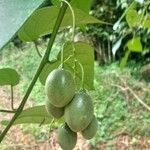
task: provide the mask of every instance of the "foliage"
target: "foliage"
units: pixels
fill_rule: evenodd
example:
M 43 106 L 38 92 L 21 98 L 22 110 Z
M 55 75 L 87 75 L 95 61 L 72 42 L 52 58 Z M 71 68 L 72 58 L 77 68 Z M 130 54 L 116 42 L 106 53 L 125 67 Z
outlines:
M 21 0 L 20 1 L 14 0 L 8 0 L 7 2 L 4 0 L 2 0 L 1 3 L 0 8 L 0 12 L 4 12 L 5 13 L 1 13 L 0 18 L 1 22 L 0 23 L 0 49 L 11 39 L 18 30 L 24 23 L 27 19 L 33 12 L 33 11 L 38 8 L 43 1 L 44 0 L 37 0 L 36 2 L 33 0 L 25 0 L 27 1 Z M 6 31 L 8 32 L 5 32 Z
M 128 88 L 124 85 L 123 81 L 125 81 L 129 87 L 133 89 L 134 92 L 138 94 L 138 97 L 142 99 L 143 101 L 149 105 L 150 105 L 149 101 L 150 93 L 148 92 L 150 87 L 145 83 L 138 81 L 141 75 L 137 73 L 138 69 L 133 71 L 132 67 L 126 68 L 122 71 L 118 68 L 118 64 L 116 64 L 116 63 L 109 66 L 106 66 L 102 68 L 99 68 L 97 64 L 95 70 L 95 90 L 92 94 L 94 98 L 95 110 L 96 115 L 98 118 L 99 123 L 98 132 L 96 136 L 91 142 L 94 146 L 97 142 L 101 141 L 111 143 L 114 139 L 118 137 L 118 134 L 127 134 L 130 136 L 136 137 L 137 135 L 142 136 L 150 136 L 149 127 L 149 113 L 137 100 L 131 93 L 127 91 L 123 91 L 124 88 Z M 120 85 L 123 89 L 118 88 L 113 85 Z M 137 64 L 134 68 L 138 68 Z
M 35 48 L 33 44 L 29 44 L 25 46 L 23 50 L 19 49 L 18 49 L 11 43 L 2 51 L 0 55 L 1 57 L 1 61 L 0 68 L 7 67 L 16 69 L 20 76 L 20 84 L 16 86 L 19 90 L 18 93 L 22 98 L 22 96 L 25 92 L 27 90 L 28 84 L 32 78 L 32 76 L 34 73 L 40 60 L 39 56 L 38 55 L 35 50 Z M 38 81 L 35 86 L 32 93 L 31 92 L 30 100 L 33 100 L 39 104 L 43 104 L 44 99 L 44 89 L 40 82 Z M 43 49 L 47 48 L 46 47 L 46 43 L 39 46 L 39 48 L 42 54 Z M 15 93 L 17 92 L 15 91 L 14 91 Z M 54 47 L 55 49 L 55 46 Z
M 92 69 L 94 66 L 94 55 L 92 47 L 85 43 L 81 42 L 76 42 L 74 45 L 74 47 L 76 51 L 77 55 L 75 56 L 73 56 L 73 51 L 72 47 L 73 43 L 69 42 L 66 42 L 66 44 L 64 44 L 63 52 L 64 54 L 64 68 L 68 70 L 73 74 L 74 59 L 75 59 L 82 64 L 84 71 L 84 82 L 86 89 L 90 90 L 94 88 L 93 85 L 94 74 L 94 70 Z M 60 66 L 61 60 L 61 53 L 60 51 L 57 57 L 57 60 L 47 63 L 43 69 L 39 77 L 42 84 L 45 84 L 45 81 L 49 73 L 50 72 L 55 68 L 59 66 Z M 80 88 L 81 84 L 82 73 L 81 68 L 77 62 L 76 67 L 76 83 L 78 88 Z M 88 59 L 88 63 L 87 61 Z
M 49 34 L 53 31 L 53 28 L 57 18 L 57 15 L 59 11 L 59 7 L 53 6 L 49 7 L 46 7 L 39 9 L 32 14 L 32 15 L 24 25 L 19 31 L 18 34 L 20 39 L 24 41 L 32 41 L 37 39 L 38 37 Z M 86 13 L 85 13 L 79 9 L 75 8 L 74 9 L 76 21 L 76 24 L 77 26 L 85 24 L 94 23 L 100 23 L 100 21 L 91 16 L 90 16 Z M 71 26 L 72 24 L 72 19 L 70 19 L 72 16 L 71 12 L 69 9 L 64 17 L 63 21 L 60 27 L 62 31 L 66 26 Z M 47 15 L 52 14 L 49 18 L 43 16 L 49 16 Z M 44 21 L 44 26 L 43 24 Z
M 33 88 L 37 84 L 37 91 L 34 93 L 43 104 L 44 98 L 43 86 L 36 81 L 40 75 L 40 80 L 44 83 L 46 77 L 53 69 L 59 66 L 63 66 L 73 74 L 77 76 L 77 85 L 80 89 L 82 81 L 85 85 L 86 89 L 90 90 L 94 89 L 93 83 L 94 77 L 94 56 L 92 48 L 87 43 L 77 42 L 75 43 L 72 38 L 64 44 L 62 49 L 57 49 L 53 60 L 50 59 L 57 32 L 73 26 L 73 38 L 74 36 L 75 25 L 83 29 L 83 25 L 91 23 L 102 23 L 102 22 L 93 17 L 89 16 L 88 12 L 91 4 L 91 0 L 87 1 L 72 1 L 70 9 L 67 10 L 67 2 L 63 1 L 61 8 L 60 3 L 56 0 L 51 1 L 56 6 L 51 6 L 45 7 L 44 3 L 39 9 L 35 9 L 42 4 L 42 1 L 38 1 L 34 3 L 26 1 L 28 8 L 22 9 L 24 3 L 22 0 L 15 7 L 16 0 L 14 0 L 15 3 L 9 6 L 7 2 L 2 1 L 3 6 L 0 6 L 0 10 L 6 9 L 4 16 L 0 15 L 1 20 L 3 20 L 0 24 L 1 28 L 0 32 L 4 37 L 0 36 L 0 49 L 4 47 L 9 40 L 17 33 L 22 40 L 31 42 L 44 35 L 51 34 L 51 37 L 48 43 L 44 48 L 47 49 L 42 54 L 42 58 L 36 57 L 34 51 L 27 52 L 27 59 L 22 55 L 18 58 L 16 48 L 15 51 L 15 60 L 20 59 L 20 62 L 13 67 L 25 76 L 26 73 L 29 82 L 29 87 L 26 83 L 23 85 L 28 86 L 23 98 L 17 110 L 14 110 L 15 113 L 13 117 L 10 121 L 3 121 L 1 122 L 7 126 L 0 136 L 0 143 L 12 125 L 17 124 L 28 123 L 49 124 L 53 118 L 48 116 L 44 106 L 36 106 L 23 110 L 27 100 Z M 149 94 L 147 89 L 145 93 L 145 87 L 139 81 L 136 85 L 136 81 L 131 79 L 130 71 L 126 69 L 125 72 L 121 72 L 112 67 L 112 71 L 106 68 L 105 71 L 97 69 L 95 84 L 96 86 L 96 92 L 92 92 L 95 99 L 95 110 L 99 123 L 99 132 L 93 141 L 97 143 L 97 140 L 110 140 L 116 137 L 117 132 L 135 134 L 139 133 L 145 136 L 149 136 L 149 130 L 147 125 L 149 121 L 149 114 L 144 109 L 146 107 L 140 105 L 139 100 L 143 101 L 148 104 Z M 109 1 L 109 5 L 107 7 L 108 0 L 98 4 L 97 0 L 93 8 L 97 7 L 98 12 L 91 12 L 100 17 L 105 17 L 104 21 L 112 23 L 115 25 L 113 26 L 114 32 L 112 32 L 111 24 L 107 23 L 106 26 L 99 27 L 99 24 L 95 26 L 93 25 L 87 27 L 88 33 L 94 29 L 93 35 L 95 42 L 94 44 L 102 50 L 98 52 L 105 54 L 107 49 L 107 52 L 109 61 L 112 61 L 119 48 L 123 50 L 121 56 L 125 55 L 122 59 L 120 66 L 124 67 L 131 53 L 135 52 L 140 54 L 144 52 L 147 53 L 146 47 L 142 43 L 143 41 L 147 42 L 148 38 L 142 38 L 142 35 L 145 31 L 148 35 L 150 26 L 148 8 L 150 3 L 146 1 L 133 1 L 131 4 L 118 1 L 117 2 Z M 0 76 L 2 80 L 0 82 L 1 85 L 9 85 L 13 86 L 19 83 L 19 75 L 14 69 L 6 68 L 13 65 L 10 58 L 5 69 L 0 69 Z M 123 10 L 124 12 L 117 22 L 114 24 L 114 21 L 119 18 L 111 12 L 116 8 L 121 6 L 119 12 Z M 10 28 L 10 25 L 14 26 L 5 35 L 3 30 L 5 27 Z M 26 66 L 22 72 L 18 65 L 19 63 Z M 14 23 L 14 17 L 11 17 L 11 12 L 18 19 Z M 102 41 L 102 45 L 96 43 L 98 39 Z M 18 12 L 21 7 L 23 18 Z M 8 51 L 6 57 L 12 57 Z M 140 123 L 144 122 L 142 127 L 138 128 Z M 133 88 L 133 93 L 130 92 L 129 87 Z M 112 54 L 111 47 L 114 43 L 113 52 Z M 31 66 L 40 66 L 36 69 Z M 6 14 L 9 18 L 4 20 Z M 87 2 L 85 6 L 82 2 Z M 70 18 L 73 17 L 73 23 Z M 103 16 L 102 12 L 106 14 Z M 40 51 L 36 48 L 37 52 Z M 20 81 L 22 83 L 22 77 Z
M 18 84 L 19 82 L 20 77 L 18 73 L 14 70 L 10 68 L 2 68 L 4 69 L 0 69 L 0 84 L 1 86 L 5 85 L 9 85 L 13 86 Z M 10 77 L 11 75 L 11 79 Z
M 16 124 L 31 123 L 46 124 L 50 124 L 53 117 L 48 114 L 45 108 L 45 105 L 41 105 L 43 106 L 38 106 L 31 108 L 29 108 L 23 111 L 22 112 L 16 120 L 15 119 L 14 125 Z M 1 123 L 4 125 L 8 125 L 6 124 L 10 121 L 3 121 Z
M 149 21 L 149 1 L 131 1 L 125 0 L 109 1 L 107 0 L 99 2 L 100 1 L 96 0 L 92 8 L 91 13 L 94 17 L 95 16 L 104 21 L 111 23 L 113 25 L 113 29 L 112 31 L 112 26 L 108 25 L 102 26 L 96 25 L 98 24 L 88 26 L 87 29 L 88 34 L 92 34 L 93 38 L 93 42 L 96 50 L 96 52 L 101 59 L 99 59 L 100 63 L 106 63 L 110 62 L 109 57 L 113 57 L 111 59 L 112 62 L 114 60 L 113 55 L 117 60 L 121 60 L 122 56 L 126 57 L 122 59 L 121 66 L 125 66 L 126 63 L 128 59 L 127 59 L 129 56 L 129 60 L 133 59 L 137 61 L 139 61 L 143 64 L 145 64 L 149 62 L 149 30 L 150 26 Z M 141 40 L 131 44 L 135 45 L 139 43 L 144 48 L 141 48 L 137 50 L 132 51 L 129 47 L 127 47 L 129 41 L 132 41 L 137 38 L 141 38 L 139 39 Z M 109 43 L 113 46 L 110 49 Z M 127 53 L 128 53 L 128 57 L 127 57 Z
M 36 6 L 35 5 L 31 8 L 27 9 L 29 14 L 26 13 L 26 9 L 21 12 L 24 12 L 24 20 L 19 19 L 19 24 L 13 24 L 14 29 L 8 33 L 7 38 L 0 43 L 1 45 L 0 49 L 5 46 L 7 42 L 11 39 L 11 37 L 17 33 L 22 40 L 27 41 L 32 41 L 35 43 L 35 47 L 40 57 L 42 57 L 37 69 L 33 76 L 29 85 L 25 93 L 19 106 L 15 111 L 13 108 L 13 91 L 11 86 L 11 101 L 12 109 L 11 111 L 5 110 L 1 110 L 1 112 L 10 112 L 15 114 L 9 122 L 3 121 L 2 120 L 2 124 L 7 124 L 6 128 L 3 131 L 0 136 L 0 142 L 1 142 L 11 127 L 11 126 L 15 124 L 26 123 L 40 123 L 43 117 L 42 123 L 51 123 L 52 117 L 49 118 L 44 106 L 37 106 L 23 110 L 28 98 L 34 87 L 45 65 L 49 63 L 50 65 L 49 57 L 58 31 L 71 25 L 73 29 L 73 37 L 68 43 L 72 42 L 71 45 L 71 49 L 67 50 L 64 47 L 64 50 L 60 50 L 60 54 L 57 55 L 58 60 L 58 64 L 63 67 L 63 66 L 68 67 L 71 72 L 74 76 L 73 81 L 77 82 L 77 85 L 82 82 L 81 87 L 83 87 L 83 84 L 87 85 L 86 77 L 89 76 L 90 81 L 90 85 L 84 87 L 92 89 L 93 87 L 94 61 L 93 52 L 91 48 L 89 48 L 87 44 L 79 43 L 78 44 L 74 43 L 74 38 L 75 26 L 78 26 L 82 24 L 93 23 L 101 23 L 96 19 L 88 15 L 88 11 L 90 6 L 91 0 L 86 5 L 82 7 L 82 2 L 72 1 L 70 6 L 70 0 L 64 0 L 59 2 L 60 7 L 43 7 L 35 10 Z M 43 56 L 40 53 L 35 41 L 39 37 L 49 34 L 51 32 L 51 37 L 49 41 L 45 52 Z M 12 80 L 8 81 L 7 80 L 12 77 L 7 74 L 6 82 L 1 82 L 3 86 L 9 84 L 12 86 L 19 82 L 12 83 Z M 11 9 L 8 5 L 8 2 L 1 3 L 5 6 L 6 12 L 10 13 L 10 9 L 15 10 L 15 7 L 12 5 Z M 85 55 L 83 55 L 80 47 L 83 50 L 88 49 L 90 52 L 89 58 Z M 1 23 L 3 29 L 5 25 L 9 25 L 15 21 L 10 19 L 10 23 L 4 20 L 4 23 Z M 5 81 L 4 75 L 9 72 L 5 69 L 1 69 L 1 76 Z M 85 61 L 87 58 L 90 59 L 89 68 L 86 66 Z M 18 5 L 20 9 L 23 4 L 22 0 Z M 12 73 L 12 75 L 17 75 L 12 79 L 18 78 L 18 74 Z M 31 15 L 31 10 L 36 12 Z M 21 16 L 17 16 L 16 12 L 13 13 L 18 17 L 21 18 Z M 69 21 L 72 16 L 71 23 Z M 27 4 L 31 4 L 28 1 Z M 67 8 L 67 7 L 69 7 L 69 12 Z M 59 66 L 55 66 L 56 69 Z M 91 71 L 88 73 L 88 69 Z M 14 72 L 13 68 L 11 71 Z M 73 8 L 75 6 L 78 8 Z M 49 21 L 52 23 L 50 25 Z M 79 66 L 76 64 L 78 62 Z M 80 70 L 78 69 L 80 65 Z M 47 17 L 51 16 L 52 18 Z M 29 18 L 30 15 L 32 16 Z M 40 114 L 36 113 L 39 112 Z M 3 16 L 0 17 L 3 18 Z M 82 52 L 85 53 L 85 51 Z

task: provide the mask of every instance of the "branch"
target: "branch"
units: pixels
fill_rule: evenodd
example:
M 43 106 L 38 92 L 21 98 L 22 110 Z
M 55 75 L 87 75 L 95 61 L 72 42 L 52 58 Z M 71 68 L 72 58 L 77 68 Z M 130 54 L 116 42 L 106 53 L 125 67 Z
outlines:
M 130 87 L 126 85 L 126 88 L 123 87 L 119 85 L 114 84 L 110 84 L 113 86 L 119 88 L 123 91 L 128 91 L 126 90 L 130 91 L 131 94 L 135 97 L 138 102 L 148 110 L 150 111 L 150 107 L 140 99 Z
M 59 29 L 60 25 L 62 21 L 67 8 L 67 4 L 63 2 L 62 3 L 56 22 L 51 36 L 51 37 L 48 44 L 47 49 L 43 57 L 42 58 L 42 59 L 36 72 L 28 88 L 26 93 L 21 102 L 21 103 L 18 108 L 17 111 L 9 123 L 1 134 L 0 137 L 0 143 L 1 143 L 3 139 L 15 121 L 21 113 L 31 92 L 41 72 L 43 68 L 47 62 L 49 58 L 49 55 L 51 51 L 54 41 Z M 69 1 L 71 0 L 67 0 Z
M 5 110 L 1 109 L 0 112 L 9 113 L 16 113 L 16 111 L 14 110 Z
M 142 106 L 143 105 L 146 109 L 150 111 L 150 107 L 145 103 L 136 95 L 132 89 L 128 87 L 128 89 L 131 93 L 139 102 L 139 104 L 140 102 Z
M 127 84 L 125 81 L 126 80 L 123 80 L 118 74 L 117 76 L 120 80 L 120 82 L 121 80 L 126 88 L 127 86 L 127 88 L 130 92 L 136 99 L 137 100 L 138 100 L 140 104 L 144 106 L 146 109 L 150 111 L 150 107 L 139 98 L 135 93 Z

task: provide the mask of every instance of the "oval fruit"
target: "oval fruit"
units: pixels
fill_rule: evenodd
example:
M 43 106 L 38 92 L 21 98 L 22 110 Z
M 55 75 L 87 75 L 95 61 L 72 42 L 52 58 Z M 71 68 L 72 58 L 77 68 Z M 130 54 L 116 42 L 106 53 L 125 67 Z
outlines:
M 76 93 L 73 99 L 65 108 L 65 115 L 64 113 L 65 120 L 68 125 L 71 129 L 72 131 L 76 132 L 84 130 L 89 124 L 91 121 L 93 117 L 93 104 L 91 98 L 87 93 L 83 92 L 79 92 L 77 93 Z
M 91 122 L 88 126 L 87 128 L 86 128 L 81 132 L 82 134 L 85 139 L 90 139 L 94 137 L 97 131 L 98 127 L 98 122 L 95 116 L 94 116 Z
M 62 149 L 65 150 L 72 150 L 76 144 L 77 140 L 77 133 L 73 132 L 66 124 L 64 124 L 58 128 L 58 142 Z
M 49 114 L 55 118 L 61 118 L 64 114 L 64 108 L 60 108 L 56 107 L 53 105 L 47 100 L 46 101 L 46 109 L 48 113 Z
M 52 104 L 57 107 L 63 107 L 69 103 L 72 99 L 75 93 L 75 83 L 73 77 L 69 71 L 62 69 L 55 69 L 49 74 L 46 80 L 45 87 L 46 94 L 48 98 L 51 103 Z

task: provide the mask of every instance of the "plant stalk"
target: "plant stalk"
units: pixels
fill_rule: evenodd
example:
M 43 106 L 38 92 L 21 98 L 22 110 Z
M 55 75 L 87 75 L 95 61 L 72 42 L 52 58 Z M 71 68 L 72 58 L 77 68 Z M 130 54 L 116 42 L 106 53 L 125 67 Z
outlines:
M 23 98 L 21 103 L 16 111 L 15 115 L 13 117 L 2 133 L 1 132 L 0 139 L 0 143 L 1 143 L 3 139 L 15 121 L 21 113 L 31 92 L 41 72 L 43 68 L 48 61 L 51 50 L 57 34 L 61 23 L 65 14 L 67 8 L 67 4 L 64 2 L 62 2 L 62 3 L 56 22 L 50 39 L 45 53 L 41 60 L 41 61 L 37 70 L 30 84 L 24 97 Z M 71 0 L 67 0 L 69 1 Z
M 7 113 L 16 113 L 16 111 L 14 110 L 5 110 L 1 109 L 0 112 Z

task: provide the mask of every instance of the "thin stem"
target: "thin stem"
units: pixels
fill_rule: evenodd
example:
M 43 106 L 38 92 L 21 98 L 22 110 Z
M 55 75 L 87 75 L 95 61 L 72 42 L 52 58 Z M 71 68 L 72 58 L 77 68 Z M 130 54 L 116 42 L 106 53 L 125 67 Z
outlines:
M 74 79 L 76 83 L 76 72 L 77 68 L 76 61 L 76 54 L 74 42 L 73 44 L 72 42 L 73 46 L 72 44 L 73 50 L 74 62 L 74 67 L 73 65 L 74 73 Z
M 61 0 L 66 3 L 70 9 L 72 14 L 72 22 L 73 20 L 72 25 L 73 30 L 72 35 L 72 40 L 74 43 L 75 31 L 75 22 L 76 22 L 75 18 L 75 14 L 73 9 L 69 2 L 66 0 Z
M 64 60 L 64 64 L 66 62 L 74 56 L 72 55 L 71 55 L 66 59 Z
M 43 125 L 45 121 L 45 116 L 44 118 L 40 124 L 39 127 L 41 127 Z
M 61 52 L 61 68 L 64 68 L 64 54 L 63 47 L 64 47 L 63 45 Z
M 36 50 L 38 55 L 39 55 L 40 58 L 42 58 L 42 56 L 37 45 L 36 41 L 32 42 L 34 43 L 35 47 Z
M 53 118 L 50 124 L 49 130 L 49 134 L 50 133 L 52 129 L 52 125 L 54 124 L 55 120 L 54 118 Z
M 7 113 L 16 113 L 16 110 L 5 110 L 1 109 L 0 112 Z
M 11 84 L 10 88 L 11 86 L 11 109 L 14 110 L 15 110 L 14 107 L 14 97 L 13 94 L 14 96 L 13 92 L 14 94 L 13 90 L 13 86 Z
M 72 30 L 73 28 L 72 35 L 72 46 L 73 50 L 74 62 L 74 68 L 73 66 L 74 72 L 74 79 L 76 83 L 76 67 L 77 69 L 76 64 L 76 54 L 74 42 L 75 32 L 75 22 L 76 24 L 75 14 L 73 9 L 69 2 L 65 0 L 61 0 L 66 3 L 70 9 L 72 14 Z
M 50 123 L 49 132 L 49 140 L 48 141 L 50 145 L 50 134 L 52 130 L 52 126 L 55 121 L 54 117 Z
M 129 6 L 124 12 L 119 19 L 113 26 L 113 30 L 117 30 L 120 23 L 125 16 L 126 14 L 130 9 L 131 8 L 137 3 L 134 1 L 132 2 L 131 3 Z
M 84 76 L 85 72 L 84 74 L 84 69 L 81 63 L 77 60 L 76 61 L 79 65 L 81 69 L 82 74 L 81 83 L 81 90 L 84 90 Z
M 17 111 L 9 123 L 1 134 L 0 137 L 0 143 L 1 143 L 3 139 L 9 130 L 10 128 L 21 113 L 31 92 L 41 72 L 43 68 L 48 61 L 50 52 L 51 52 L 52 47 L 57 33 L 59 29 L 60 25 L 62 21 L 67 8 L 67 7 L 66 3 L 62 3 L 62 5 L 59 12 L 54 28 L 50 39 L 45 53 L 44 56 L 43 56 L 38 68 L 30 84 L 24 97 L 23 98 L 23 99 L 17 110 Z
M 131 8 L 135 5 L 136 2 L 135 1 L 131 2 L 131 4 L 129 6 L 122 15 L 119 20 L 121 21 L 125 16 L 126 14 L 130 9 Z

